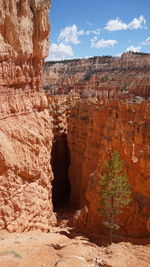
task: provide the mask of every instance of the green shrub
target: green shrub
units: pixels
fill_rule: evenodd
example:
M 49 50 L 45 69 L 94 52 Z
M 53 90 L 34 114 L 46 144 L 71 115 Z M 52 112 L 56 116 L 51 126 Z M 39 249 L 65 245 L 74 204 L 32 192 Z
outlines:
M 113 235 L 114 230 L 118 230 L 119 226 L 116 222 L 116 218 L 118 214 L 123 212 L 122 208 L 130 203 L 131 199 L 130 197 L 131 193 L 130 185 L 128 181 L 123 168 L 124 166 L 124 161 L 122 161 L 118 152 L 113 152 L 111 155 L 111 159 L 106 162 L 103 169 L 102 174 L 99 181 L 100 187 L 99 195 L 100 199 L 100 205 L 98 209 L 98 210 L 100 214 L 104 219 L 104 225 L 109 229 L 110 239 L 110 243 L 112 243 Z

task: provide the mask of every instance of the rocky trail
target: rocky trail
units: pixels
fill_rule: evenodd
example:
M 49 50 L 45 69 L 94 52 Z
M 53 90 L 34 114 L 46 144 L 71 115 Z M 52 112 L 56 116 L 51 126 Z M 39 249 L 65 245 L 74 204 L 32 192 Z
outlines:
M 132 267 L 137 266 L 150 267 L 150 245 L 134 245 L 130 242 L 125 242 L 113 243 L 109 246 L 107 240 L 103 238 L 95 241 L 82 234 L 75 232 L 73 228 L 69 226 L 72 220 L 72 215 L 64 212 L 58 218 L 58 226 L 51 228 L 49 232 L 34 231 L 19 233 L 9 233 L 5 231 L 0 231 L 0 266 L 3 267 L 43 267 L 55 267 L 53 266 L 62 267 L 105 267 L 109 266 L 118 267 Z

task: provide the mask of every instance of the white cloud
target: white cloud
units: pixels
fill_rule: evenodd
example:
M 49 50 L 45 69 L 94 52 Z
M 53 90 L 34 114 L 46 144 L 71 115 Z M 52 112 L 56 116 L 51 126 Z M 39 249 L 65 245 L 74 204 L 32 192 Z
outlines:
M 131 45 L 132 46 L 129 46 L 126 50 L 126 52 L 132 51 L 133 52 L 140 52 L 141 50 L 141 46 L 136 47 Z
M 95 48 L 100 49 L 98 48 L 113 47 L 116 43 L 117 45 L 117 41 L 115 40 L 106 40 L 102 39 L 98 41 L 96 40 L 98 39 L 95 38 L 91 39 L 92 44 L 91 45 L 92 48 Z
M 135 18 L 128 24 L 128 28 L 131 29 L 139 29 L 144 28 L 144 25 L 146 25 L 146 21 L 143 15 L 142 14 L 139 18 Z
M 150 45 L 150 36 L 141 44 L 146 45 Z
M 90 35 L 91 34 L 100 35 L 101 29 L 99 27 L 98 29 L 92 30 L 88 31 L 90 30 L 85 31 L 85 34 Z
M 78 30 L 78 29 L 77 25 L 74 24 L 71 26 L 66 27 L 62 30 L 61 31 L 58 37 L 58 42 L 62 42 L 66 44 L 79 44 L 82 42 L 79 40 L 79 36 L 85 35 L 96 34 L 94 35 L 99 35 L 101 30 L 102 29 L 98 28 L 94 30 L 82 30 L 84 29 Z
M 129 27 L 128 26 L 127 24 L 122 22 L 119 18 L 114 19 L 116 20 L 109 20 L 106 25 L 105 28 L 106 30 L 113 31 L 121 30 L 125 30 Z
M 78 36 L 83 35 L 86 34 L 84 33 L 86 32 L 82 29 L 83 30 L 79 30 L 77 33 L 77 35 L 80 35 Z
M 71 58 L 74 54 L 71 46 L 70 45 L 66 45 L 62 43 L 58 44 L 54 43 L 53 42 L 50 48 L 50 52 L 49 55 L 46 59 L 46 61 L 55 60 L 60 60 L 68 58 Z
M 62 42 L 66 44 L 78 44 L 80 43 L 80 39 L 79 41 L 78 36 L 86 34 L 85 33 L 85 31 L 83 30 L 78 31 L 78 27 L 74 24 L 71 26 L 66 27 L 62 30 L 61 31 L 58 37 L 58 42 Z
M 91 40 L 91 48 L 94 48 L 95 44 L 98 39 L 97 35 L 96 37 L 95 35 Z
M 129 23 L 128 24 L 121 21 L 120 18 L 117 18 L 113 20 L 109 20 L 106 25 L 105 28 L 106 30 L 113 31 L 124 30 L 129 29 L 133 30 L 131 29 L 140 29 L 145 28 L 146 22 L 146 21 L 143 15 L 139 16 L 139 18 L 135 18 Z

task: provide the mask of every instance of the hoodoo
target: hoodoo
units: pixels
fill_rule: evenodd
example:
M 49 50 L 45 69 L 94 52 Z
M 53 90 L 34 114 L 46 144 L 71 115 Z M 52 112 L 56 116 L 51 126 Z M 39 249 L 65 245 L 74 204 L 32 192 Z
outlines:
M 42 74 L 43 60 L 47 55 L 49 44 L 48 40 L 49 32 L 49 16 L 50 0 L 6 0 L 0 0 L 0 104 L 0 202 L 0 229 L 6 229 L 11 232 L 28 230 L 33 228 L 46 229 L 54 220 L 51 201 L 51 183 L 53 176 L 50 165 L 51 145 L 52 135 L 50 118 L 47 109 L 47 99 L 42 89 Z

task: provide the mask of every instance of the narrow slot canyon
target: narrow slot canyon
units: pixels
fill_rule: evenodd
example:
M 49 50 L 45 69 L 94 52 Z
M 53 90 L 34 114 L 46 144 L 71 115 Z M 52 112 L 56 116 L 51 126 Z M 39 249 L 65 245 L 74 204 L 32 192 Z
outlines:
M 52 185 L 53 186 L 52 193 L 52 199 L 54 210 L 55 211 L 60 211 L 58 210 L 69 205 L 70 194 L 71 192 L 70 184 L 68 174 L 68 170 L 70 163 L 70 155 L 67 142 L 67 135 L 65 134 L 61 134 L 63 135 L 57 136 L 55 137 L 53 143 L 51 154 L 51 164 L 54 177 L 54 179 Z
M 118 1 L 113 1 L 113 6 L 108 13 L 108 3 L 102 5 L 98 0 L 91 4 L 86 1 L 63 1 L 63 6 L 60 1 L 44 0 L 0 0 L 0 158 L 0 266 L 7 267 L 41 267 L 113 267 L 134 266 L 150 267 L 150 68 L 149 37 L 145 30 L 150 28 L 149 15 L 149 5 L 143 2 L 137 6 L 143 11 L 137 15 L 136 5 L 131 6 L 129 1 L 125 1 L 119 5 Z M 110 32 L 113 27 L 113 21 L 121 25 L 122 30 L 126 30 L 125 38 L 121 39 L 122 31 L 114 32 L 117 40 L 109 40 Z M 103 13 L 99 21 L 98 15 L 103 7 Z M 115 18 L 116 6 L 120 19 Z M 127 12 L 125 17 L 122 11 L 122 5 Z
M 109 100 L 92 98 L 93 99 L 78 99 L 76 95 L 72 96 L 53 95 L 47 94 L 52 125 L 53 134 L 54 138 L 51 153 L 51 164 L 54 178 L 52 182 L 52 195 L 53 209 L 57 214 L 58 221 L 69 218 L 68 223 L 73 222 L 75 227 L 82 232 L 87 233 L 94 230 L 98 235 L 104 233 L 104 228 L 101 219 L 97 210 L 99 203 L 99 197 L 97 193 L 99 189 L 98 178 L 102 171 L 103 165 L 110 155 L 110 149 L 113 151 L 118 151 L 128 167 L 127 172 L 127 176 L 132 187 L 133 195 L 133 201 L 130 207 L 126 209 L 123 216 L 119 217 L 120 229 L 119 235 L 141 238 L 149 236 L 149 217 L 147 201 L 148 198 L 144 190 L 142 177 L 144 172 L 146 178 L 149 171 L 148 163 L 149 157 L 149 152 L 146 145 L 141 158 L 142 146 L 149 143 L 148 119 L 149 107 L 149 103 L 134 103 L 132 104 L 128 101 Z M 135 188 L 133 176 L 138 172 L 138 185 L 140 189 L 140 199 L 134 197 Z M 145 166 L 141 173 L 141 165 Z M 141 209 L 141 202 L 143 198 L 143 206 Z M 136 220 L 132 215 L 136 213 Z M 141 221 L 142 216 L 146 219 Z M 141 145 L 138 144 L 141 139 Z M 147 182 L 145 178 L 145 187 Z M 136 163 L 136 170 L 134 167 Z

